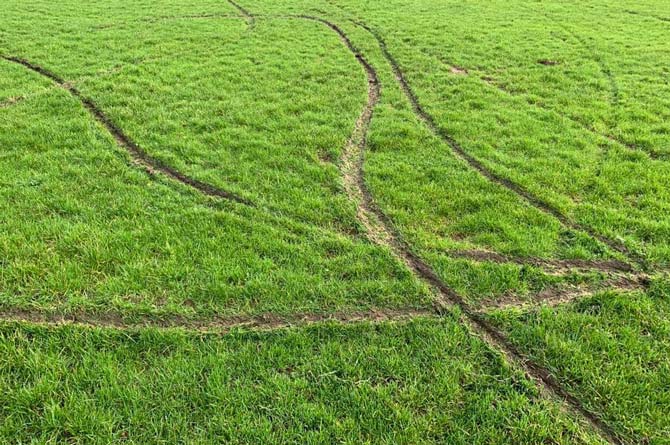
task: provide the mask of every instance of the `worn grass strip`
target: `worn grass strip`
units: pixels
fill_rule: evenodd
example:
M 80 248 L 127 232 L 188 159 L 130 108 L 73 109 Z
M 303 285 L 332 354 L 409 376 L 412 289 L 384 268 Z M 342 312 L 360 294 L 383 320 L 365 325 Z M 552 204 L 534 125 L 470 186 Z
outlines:
M 488 262 L 500 264 L 512 263 L 522 265 L 529 265 L 541 268 L 551 273 L 563 274 L 575 271 L 587 272 L 598 271 L 608 273 L 623 273 L 632 274 L 635 272 L 631 265 L 625 262 L 613 259 L 611 260 L 593 260 L 571 259 L 562 260 L 558 259 L 531 258 L 527 258 L 504 255 L 499 253 L 485 250 L 461 250 L 450 252 L 448 255 L 453 258 L 472 260 L 476 262 Z
M 268 313 L 255 316 L 242 316 L 220 317 L 208 319 L 194 319 L 183 316 L 173 316 L 165 318 L 146 317 L 128 320 L 117 313 L 88 313 L 84 312 L 66 313 L 53 313 L 20 309 L 7 309 L 0 311 L 0 322 L 18 322 L 51 327 L 67 325 L 94 328 L 106 328 L 122 330 L 134 330 L 143 328 L 166 329 L 181 329 L 203 333 L 223 334 L 238 329 L 257 331 L 267 331 L 290 328 L 297 328 L 320 323 L 333 322 L 343 324 L 366 322 L 378 323 L 411 320 L 417 318 L 437 318 L 435 311 L 431 309 L 403 308 L 399 309 L 388 309 L 381 308 L 362 311 L 323 313 L 298 313 L 284 316 Z
M 577 117 L 571 116 L 565 113 L 532 100 L 524 95 L 511 91 L 503 86 L 491 76 L 483 71 L 476 72 L 465 67 L 457 66 L 444 58 L 428 51 L 424 49 L 418 49 L 422 54 L 435 59 L 447 67 L 452 74 L 471 75 L 480 80 L 485 84 L 511 97 L 518 97 L 524 99 L 528 105 L 535 107 L 539 109 L 551 112 L 563 119 L 567 120 L 584 130 L 590 133 L 606 139 L 632 151 L 642 151 L 640 148 L 617 137 L 607 132 L 598 130 Z M 660 155 L 644 151 L 651 159 L 660 159 Z
M 559 288 L 550 288 L 536 294 L 527 300 L 520 299 L 516 297 L 502 298 L 494 300 L 485 300 L 480 305 L 480 312 L 484 313 L 488 313 L 494 310 L 515 309 L 526 309 L 540 307 L 554 307 L 590 297 L 599 292 L 608 291 L 616 291 L 622 293 L 638 291 L 647 291 L 650 283 L 648 278 L 640 276 L 629 277 L 625 276 L 614 276 L 592 286 L 571 286 Z

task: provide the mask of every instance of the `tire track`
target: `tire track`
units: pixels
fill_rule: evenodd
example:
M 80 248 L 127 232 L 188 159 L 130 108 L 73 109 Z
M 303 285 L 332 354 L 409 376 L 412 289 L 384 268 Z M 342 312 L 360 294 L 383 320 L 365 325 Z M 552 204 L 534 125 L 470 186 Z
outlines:
M 233 0 L 227 0 L 229 4 L 230 4 L 236 9 L 237 9 L 247 22 L 249 30 L 253 29 L 255 26 L 255 18 L 250 12 L 235 1 Z
M 494 326 L 481 314 L 442 281 L 433 269 L 417 256 L 397 235 L 389 218 L 374 203 L 363 177 L 363 162 L 368 130 L 375 107 L 380 100 L 381 87 L 376 71 L 356 48 L 346 34 L 335 24 L 319 17 L 302 15 L 287 17 L 316 21 L 325 25 L 338 34 L 343 42 L 366 72 L 368 79 L 368 101 L 357 121 L 351 137 L 344 151 L 342 165 L 345 188 L 351 199 L 357 203 L 359 215 L 374 242 L 388 248 L 412 270 L 414 274 L 436 290 L 437 294 L 436 302 L 438 315 L 456 306 L 460 309 L 462 321 L 474 332 L 482 337 L 494 350 L 498 350 L 511 362 L 523 369 L 526 375 L 544 392 L 552 394 L 564 400 L 571 411 L 585 419 L 611 443 L 619 444 L 623 443 L 608 426 L 594 414 L 584 408 L 579 400 L 564 389 L 550 371 L 528 359 Z M 86 98 L 76 89 L 52 73 L 21 59 L 2 56 L 7 60 L 20 64 L 54 81 L 80 100 L 92 115 L 135 157 L 144 164 L 162 171 L 170 168 L 159 164 L 157 169 L 152 163 L 152 159 L 118 129 L 91 100 Z M 432 118 L 424 112 L 397 65 L 383 44 L 383 50 L 417 113 L 437 134 L 441 133 Z M 224 331 L 240 327 L 257 326 L 261 329 L 275 329 L 291 325 L 290 321 L 276 321 L 264 322 L 256 318 L 232 322 L 220 322 L 218 328 Z M 122 324 L 117 321 L 89 319 L 77 322 L 83 325 L 89 324 L 98 326 L 105 323 L 123 328 Z M 197 188 L 193 180 L 168 169 L 168 176 L 181 175 L 181 181 Z M 322 316 L 302 315 L 300 319 L 310 323 L 322 321 Z M 493 180 L 495 176 L 480 165 L 481 173 Z M 39 323 L 35 315 L 24 314 L 28 322 Z M 463 151 L 463 158 L 467 160 L 469 156 L 453 141 L 456 151 Z M 16 314 L 10 316 L 5 313 L 10 322 L 22 318 Z M 397 316 L 412 317 L 418 315 L 404 313 Z M 345 320 L 350 321 L 354 319 L 348 314 Z M 476 166 L 479 162 L 470 157 Z M 248 16 L 253 19 L 253 15 L 247 11 Z M 508 181 L 499 177 L 497 181 Z M 452 140 L 445 133 L 446 140 Z M 42 319 L 43 324 L 50 321 Z M 518 185 L 510 183 L 509 187 Z
M 646 277 L 638 277 L 614 276 L 602 282 L 592 285 L 571 286 L 559 288 L 550 288 L 531 296 L 529 299 L 524 299 L 514 296 L 493 300 L 486 300 L 479 305 L 479 312 L 485 314 L 495 310 L 518 309 L 523 310 L 536 309 L 542 307 L 554 307 L 590 297 L 599 292 L 611 291 L 615 291 L 623 293 L 637 291 L 643 291 L 648 289 L 649 282 Z
M 158 172 L 172 179 L 197 190 L 205 195 L 228 200 L 249 206 L 253 206 L 252 202 L 247 199 L 212 185 L 186 175 L 151 156 L 122 131 L 92 100 L 85 96 L 75 87 L 57 75 L 46 69 L 27 60 L 12 56 L 0 55 L 0 59 L 20 65 L 50 80 L 79 100 L 84 107 L 113 137 L 119 146 L 125 149 L 136 163 L 141 166 L 150 174 Z
M 342 311 L 328 314 L 314 313 L 301 313 L 282 316 L 270 313 L 253 316 L 242 316 L 220 317 L 209 320 L 190 319 L 183 316 L 176 316 L 160 319 L 145 317 L 135 321 L 127 321 L 117 313 L 106 313 L 94 314 L 82 312 L 69 314 L 61 314 L 17 309 L 0 311 L 0 322 L 5 323 L 19 322 L 51 327 L 70 326 L 124 330 L 133 330 L 145 328 L 162 329 L 183 329 L 200 333 L 223 334 L 239 329 L 250 331 L 270 331 L 291 328 L 300 328 L 316 324 L 332 322 L 342 324 L 369 323 L 380 323 L 410 321 L 417 318 L 437 318 L 433 309 L 400 308 L 402 309 L 372 309 L 365 311 L 346 312 Z
M 462 319 L 471 330 L 482 337 L 494 350 L 498 350 L 511 362 L 523 369 L 526 375 L 540 387 L 543 391 L 554 395 L 565 401 L 571 411 L 586 420 L 612 444 L 623 444 L 612 430 L 597 416 L 585 408 L 577 398 L 566 391 L 550 371 L 526 358 L 508 339 L 481 314 L 441 280 L 434 270 L 421 259 L 400 239 L 387 215 L 376 205 L 364 181 L 363 168 L 364 154 L 369 126 L 373 115 L 373 111 L 380 99 L 381 87 L 376 71 L 356 48 L 346 34 L 336 25 L 324 19 L 305 15 L 296 17 L 319 21 L 338 33 L 346 45 L 366 72 L 368 80 L 368 101 L 356 123 L 351 137 L 345 148 L 342 159 L 342 171 L 345 190 L 349 196 L 357 205 L 357 211 L 373 242 L 390 249 L 415 275 L 434 289 L 437 293 L 436 303 L 438 314 L 448 311 L 454 306 L 458 307 L 462 314 Z
M 390 66 L 403 92 L 409 101 L 415 114 L 432 132 L 446 143 L 458 157 L 487 179 L 507 189 L 521 198 L 536 209 L 552 216 L 567 228 L 585 233 L 609 247 L 625 256 L 634 263 L 645 269 L 647 268 L 646 260 L 638 254 L 631 251 L 620 241 L 608 237 L 599 233 L 587 226 L 582 225 L 573 221 L 566 216 L 556 207 L 526 189 L 522 186 L 492 171 L 480 161 L 470 154 L 447 132 L 437 125 L 435 120 L 422 106 L 416 94 L 407 81 L 403 72 L 393 55 L 389 52 L 385 40 L 373 29 L 361 21 L 353 21 L 357 26 L 366 31 L 376 40 L 381 51 Z
M 585 38 L 573 31 L 565 25 L 561 23 L 557 20 L 545 15 L 551 22 L 556 22 L 560 28 L 561 28 L 570 36 L 575 40 L 588 52 L 590 56 L 597 64 L 602 74 L 608 80 L 610 93 L 610 99 L 612 106 L 616 107 L 619 103 L 620 95 L 618 83 L 615 76 L 612 72 L 609 66 L 597 51 L 589 44 Z
M 428 57 L 436 59 L 442 64 L 450 68 L 450 71 L 455 74 L 462 74 L 454 71 L 454 68 L 461 71 L 466 75 L 470 73 L 485 84 L 490 86 L 512 97 L 518 97 L 524 99 L 528 105 L 553 113 L 561 118 L 569 121 L 582 129 L 595 135 L 606 139 L 632 151 L 641 152 L 646 153 L 651 159 L 657 159 L 658 155 L 639 148 L 633 144 L 627 142 L 622 139 L 607 132 L 599 131 L 583 121 L 575 117 L 569 115 L 547 106 L 531 100 L 530 98 L 523 94 L 516 93 L 501 85 L 485 72 L 471 71 L 461 67 L 457 67 L 444 58 L 425 50 L 421 48 L 417 48 L 417 50 Z
M 610 273 L 623 273 L 632 274 L 636 271 L 629 264 L 615 259 L 609 260 L 592 260 L 570 259 L 566 260 L 535 258 L 534 257 L 526 258 L 505 255 L 495 252 L 484 250 L 461 250 L 449 252 L 448 255 L 453 258 L 471 260 L 477 262 L 489 262 L 499 264 L 506 264 L 511 263 L 521 265 L 529 265 L 534 266 L 558 273 L 568 273 L 574 271 L 590 272 L 595 271 Z

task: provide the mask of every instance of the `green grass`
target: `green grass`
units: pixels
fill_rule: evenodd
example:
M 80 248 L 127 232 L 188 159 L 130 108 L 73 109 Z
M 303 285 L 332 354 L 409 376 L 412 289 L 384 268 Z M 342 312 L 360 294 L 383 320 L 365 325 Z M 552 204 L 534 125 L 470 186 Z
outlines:
M 347 11 L 339 14 L 362 19 L 382 33 L 427 111 L 434 115 L 437 123 L 491 170 L 514 181 L 554 205 L 576 221 L 610 237 L 623 240 L 631 249 L 642 251 L 652 262 L 665 267 L 668 263 L 667 181 L 667 160 L 650 158 L 646 152 L 660 153 L 668 147 L 667 108 L 667 55 L 658 51 L 669 31 L 661 21 L 648 30 L 645 21 L 634 20 L 618 7 L 576 8 L 563 3 L 543 3 L 542 7 L 525 2 L 473 2 L 465 6 L 441 2 L 417 2 L 409 10 L 386 3 L 337 1 Z M 468 76 L 453 74 L 444 62 L 473 71 Z M 608 76 L 616 79 L 618 101 L 614 105 Z M 638 147 L 632 150 L 600 134 L 619 138 Z M 539 59 L 559 62 L 555 66 L 540 65 Z M 617 28 L 620 22 L 626 25 L 616 34 L 603 30 Z M 600 133 L 586 130 L 583 125 L 599 129 Z M 603 24 L 594 29 L 590 24 L 598 21 Z M 490 85 L 499 83 L 507 92 Z M 602 8 L 610 11 L 603 19 Z
M 305 313 L 343 316 L 373 309 L 431 308 L 435 296 L 387 247 L 370 242 L 341 181 L 340 157 L 367 98 L 366 73 L 335 32 L 322 24 L 285 15 L 314 14 L 337 24 L 376 71 L 382 90 L 368 133 L 363 171 L 372 196 L 402 240 L 452 289 L 474 306 L 513 300 L 531 302 L 538 293 L 581 285 L 602 285 L 608 275 L 596 272 L 554 274 L 538 265 L 458 259 L 459 251 L 488 251 L 526 261 L 637 259 L 646 265 L 651 285 L 635 293 L 607 290 L 567 305 L 488 312 L 488 316 L 521 352 L 549 370 L 564 388 L 627 443 L 669 444 L 670 377 L 667 270 L 670 263 L 670 114 L 669 67 L 670 7 L 662 1 L 475 1 L 245 0 L 237 3 L 257 16 L 253 27 L 226 1 L 105 2 L 9 0 L 0 16 L 0 55 L 20 57 L 50 70 L 95 102 L 110 120 L 151 156 L 185 174 L 245 198 L 252 207 L 207 197 L 179 182 L 143 171 L 71 93 L 26 68 L 0 58 L 0 314 L 33 313 L 160 324 L 161 319 L 196 321 L 251 316 L 289 318 Z M 601 443 L 592 430 L 564 410 L 459 323 L 456 311 L 438 317 L 398 323 L 323 324 L 262 333 L 238 331 L 226 336 L 209 336 L 186 330 L 57 328 L 7 321 L 0 323 L 0 439 L 15 443 Z M 584 231 L 574 229 L 474 170 L 416 116 L 375 37 L 353 22 L 362 21 L 382 36 L 426 113 L 470 155 L 495 174 L 520 186 L 576 224 L 625 245 L 634 255 L 621 254 Z
M 332 325 L 262 334 L 237 332 L 225 337 L 193 337 L 180 332 L 125 332 L 63 328 L 55 330 L 14 325 L 0 329 L 0 419 L 0 437 L 7 442 L 59 443 L 69 441 L 88 443 L 371 443 L 406 444 L 431 443 L 475 444 L 599 443 L 568 419 L 555 404 L 538 399 L 535 390 L 453 320 L 421 320 L 405 324 L 342 326 Z
M 290 220 L 281 215 L 206 200 L 181 187 L 154 180 L 130 164 L 125 155 L 67 92 L 58 89 L 2 110 L 0 138 L 4 151 L 2 157 L 3 184 L 1 205 L 7 228 L 0 242 L 3 262 L 0 293 L 4 305 L 39 308 L 57 311 L 92 310 L 146 313 L 158 315 L 171 313 L 222 314 L 348 310 L 374 306 L 418 306 L 426 302 L 426 291 L 387 252 L 359 239 L 348 238 L 336 232 Z
M 614 293 L 603 293 L 583 301 L 554 310 L 546 309 L 530 313 L 510 312 L 496 314 L 496 319 L 509 333 L 514 342 L 528 355 L 549 366 L 565 385 L 579 394 L 591 409 L 603 413 L 606 420 L 617 425 L 621 433 L 629 437 L 642 438 L 650 443 L 665 443 L 670 435 L 670 427 L 665 419 L 666 408 L 670 403 L 667 387 L 670 382 L 670 370 L 668 359 L 670 352 L 670 302 L 667 283 L 660 283 L 647 294 L 621 295 Z

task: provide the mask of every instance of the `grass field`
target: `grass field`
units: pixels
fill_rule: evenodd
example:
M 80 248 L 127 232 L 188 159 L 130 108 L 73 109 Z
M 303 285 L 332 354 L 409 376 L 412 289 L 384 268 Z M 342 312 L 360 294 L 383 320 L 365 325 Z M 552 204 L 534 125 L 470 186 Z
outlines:
M 0 19 L 0 440 L 4 443 L 106 443 L 670 444 L 670 50 L 670 5 L 660 0 L 512 1 L 395 0 L 85 1 L 5 0 Z

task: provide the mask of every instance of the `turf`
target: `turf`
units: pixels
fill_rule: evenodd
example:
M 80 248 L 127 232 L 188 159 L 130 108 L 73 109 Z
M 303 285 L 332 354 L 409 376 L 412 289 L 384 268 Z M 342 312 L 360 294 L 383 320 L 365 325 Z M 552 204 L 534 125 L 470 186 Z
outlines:
M 1 437 L 7 441 L 113 443 L 453 443 L 471 444 L 538 443 L 599 443 L 566 417 L 556 405 L 536 398 L 535 390 L 454 321 L 419 320 L 405 325 L 358 325 L 354 327 L 326 325 L 309 329 L 260 334 L 238 332 L 225 337 L 193 337 L 180 332 L 126 332 L 62 328 L 55 331 L 15 325 L 3 327 L 0 335 Z
M 3 111 L 2 130 L 3 162 L 2 211 L 6 218 L 6 231 L 2 239 L 2 300 L 5 305 L 69 312 L 79 310 L 153 314 L 225 314 L 343 310 L 379 306 L 420 306 L 426 302 L 426 291 L 386 251 L 335 232 L 242 206 L 211 202 L 181 187 L 155 180 L 131 165 L 124 154 L 69 94 L 59 89 L 24 101 Z
M 554 373 L 560 376 L 564 384 L 578 389 L 585 401 L 609 419 L 616 419 L 622 434 L 632 438 L 636 437 L 649 443 L 664 443 L 670 435 L 670 427 L 664 419 L 665 408 L 670 402 L 667 391 L 670 375 L 667 358 L 670 352 L 668 319 L 670 304 L 667 295 L 667 282 L 658 285 L 647 294 L 621 295 L 614 293 L 603 293 L 571 305 L 552 310 L 546 309 L 529 313 L 509 312 L 496 314 L 497 320 L 512 334 L 511 338 L 532 356 L 549 365 Z
M 670 403 L 667 332 L 670 258 L 668 92 L 670 9 L 663 1 L 378 1 L 338 0 L 99 2 L 6 1 L 0 21 L 0 357 L 0 438 L 8 443 L 667 443 L 670 427 L 664 408 Z M 363 157 L 348 166 L 358 136 Z M 204 335 L 206 327 L 227 335 Z

